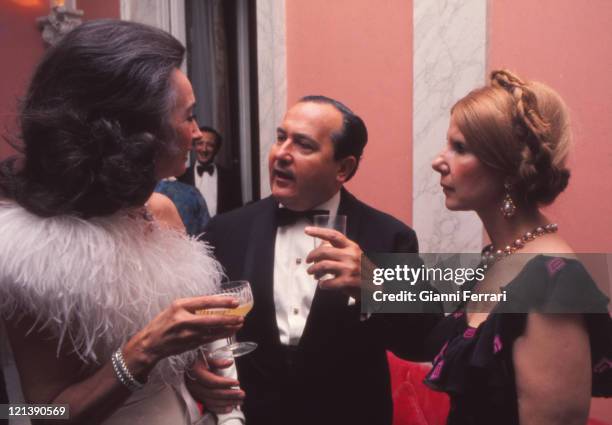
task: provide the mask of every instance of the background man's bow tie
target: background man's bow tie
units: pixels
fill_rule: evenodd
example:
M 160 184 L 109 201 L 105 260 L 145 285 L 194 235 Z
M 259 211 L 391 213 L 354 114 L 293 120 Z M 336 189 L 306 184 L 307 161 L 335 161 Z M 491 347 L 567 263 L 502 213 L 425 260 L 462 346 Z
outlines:
M 200 177 L 205 172 L 206 172 L 210 175 L 212 175 L 214 170 L 214 165 L 211 163 L 206 164 L 202 164 L 198 163 L 196 169 L 197 172 Z
M 325 214 L 329 214 L 329 210 L 318 210 L 296 211 L 291 210 L 287 208 L 277 208 L 277 222 L 279 226 L 291 225 L 295 223 L 301 219 L 306 219 L 312 222 L 314 215 Z

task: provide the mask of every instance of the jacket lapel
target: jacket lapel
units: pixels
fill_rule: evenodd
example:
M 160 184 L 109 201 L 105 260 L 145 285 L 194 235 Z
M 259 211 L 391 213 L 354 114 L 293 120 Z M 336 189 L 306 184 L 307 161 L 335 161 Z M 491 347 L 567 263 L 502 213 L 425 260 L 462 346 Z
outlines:
M 256 332 L 262 338 L 263 342 L 279 345 L 279 336 L 274 303 L 273 286 L 274 252 L 276 233 L 276 216 L 275 211 L 278 204 L 269 197 L 262 209 L 254 221 L 249 235 L 246 239 L 247 247 L 245 255 L 245 263 L 244 276 L 251 284 L 255 302 L 251 318 L 257 328 Z
M 356 200 L 356 198 L 343 188 L 341 190 L 341 199 L 338 211 L 338 214 L 342 214 L 347 215 L 347 237 L 351 240 L 359 244 L 359 233 L 361 217 L 360 211 Z

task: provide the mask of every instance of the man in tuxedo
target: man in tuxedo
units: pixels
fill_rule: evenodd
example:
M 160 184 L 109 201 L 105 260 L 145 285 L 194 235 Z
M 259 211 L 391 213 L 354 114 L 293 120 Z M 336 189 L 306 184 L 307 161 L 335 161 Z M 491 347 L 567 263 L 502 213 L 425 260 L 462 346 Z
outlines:
M 247 425 L 325 424 L 390 425 L 392 420 L 392 405 L 386 349 L 406 358 L 424 361 L 423 340 L 441 316 L 436 314 L 361 315 L 359 302 L 360 294 L 362 254 L 370 252 L 417 252 L 418 244 L 414 231 L 396 219 L 364 204 L 342 187 L 355 174 L 367 140 L 367 131 L 363 121 L 342 103 L 323 96 L 307 96 L 289 109 L 277 131 L 277 138 L 269 153 L 269 167 L 272 196 L 211 220 L 205 236 L 231 279 L 250 280 L 254 297 L 254 306 L 237 339 L 257 342 L 258 348 L 253 352 L 237 359 L 238 381 L 213 374 L 201 364 L 193 371 L 200 379 L 200 384 L 188 383 L 194 397 L 204 401 L 206 409 L 225 414 L 246 395 L 243 407 Z M 347 236 L 332 230 L 311 228 L 308 216 L 313 209 L 348 215 Z M 329 242 L 314 249 L 313 234 Z M 231 362 L 213 363 L 213 367 L 227 367 Z M 334 277 L 317 283 L 317 279 L 330 274 Z
M 232 170 L 221 167 L 213 162 L 219 151 L 223 141 L 221 134 L 211 127 L 204 126 L 200 128 L 201 136 L 193 140 L 193 144 L 196 160 L 178 180 L 195 187 L 201 192 L 206 202 L 211 217 L 242 206 L 242 199 L 239 175 Z

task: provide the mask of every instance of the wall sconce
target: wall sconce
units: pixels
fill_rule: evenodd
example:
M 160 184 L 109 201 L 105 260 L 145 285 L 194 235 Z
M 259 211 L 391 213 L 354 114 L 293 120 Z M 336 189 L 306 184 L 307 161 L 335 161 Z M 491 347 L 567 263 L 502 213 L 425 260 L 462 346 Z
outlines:
M 76 0 L 50 0 L 50 12 L 48 16 L 37 18 L 37 24 L 42 33 L 42 38 L 47 45 L 53 45 L 58 41 L 68 32 L 82 23 L 81 17 L 83 16 L 83 10 L 76 10 Z

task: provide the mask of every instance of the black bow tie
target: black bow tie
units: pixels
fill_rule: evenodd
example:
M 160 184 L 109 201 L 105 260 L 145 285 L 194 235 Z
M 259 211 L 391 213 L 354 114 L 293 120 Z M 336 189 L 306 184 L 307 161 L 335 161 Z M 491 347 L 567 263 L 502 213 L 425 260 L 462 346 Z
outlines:
M 301 219 L 307 219 L 312 223 L 314 215 L 325 214 L 329 214 L 329 210 L 317 210 L 297 211 L 291 210 L 287 208 L 277 208 L 277 222 L 279 226 L 284 226 L 294 224 Z
M 204 172 L 206 172 L 210 175 L 212 175 L 214 170 L 214 166 L 212 163 L 204 164 L 198 163 L 196 170 L 199 176 L 201 177 Z

